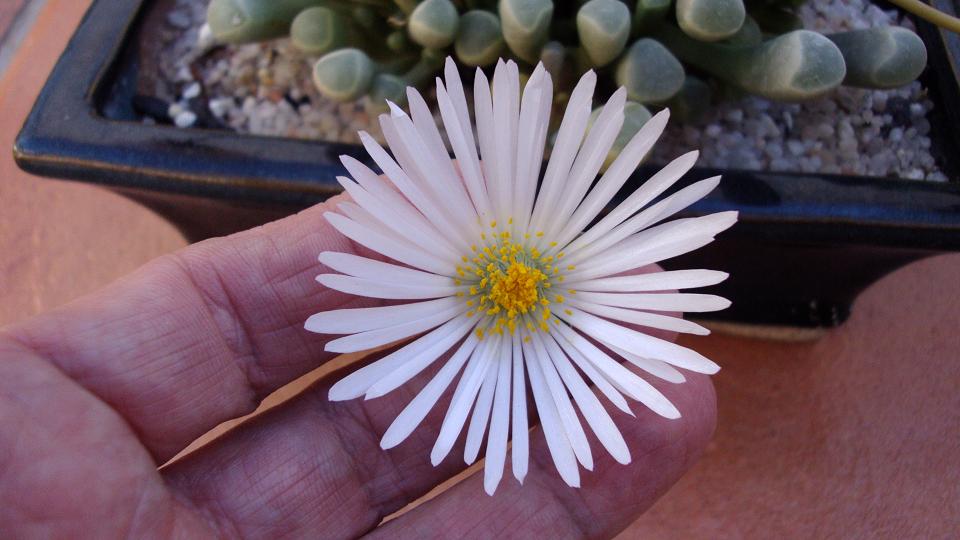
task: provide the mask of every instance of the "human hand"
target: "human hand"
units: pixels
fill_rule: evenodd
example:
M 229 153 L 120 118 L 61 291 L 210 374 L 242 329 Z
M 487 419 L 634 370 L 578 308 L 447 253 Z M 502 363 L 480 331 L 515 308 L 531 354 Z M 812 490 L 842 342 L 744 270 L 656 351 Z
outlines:
M 618 465 L 606 452 L 596 451 L 595 471 L 583 474 L 581 489 L 570 488 L 559 479 L 537 427 L 531 437 L 530 470 L 523 486 L 506 478 L 492 498 L 483 493 L 482 474 L 476 474 L 402 516 L 381 525 L 382 520 L 466 467 L 456 452 L 435 468 L 429 458 L 449 397 L 438 405 L 406 442 L 386 452 L 378 444 L 389 423 L 431 376 L 429 372 L 380 399 L 328 402 L 327 389 L 341 374 L 324 378 L 290 401 L 256 417 L 174 463 L 157 469 L 191 442 L 221 422 L 252 412 L 267 394 L 335 357 L 323 350 L 326 338 L 304 331 L 303 322 L 316 311 L 373 305 L 376 301 L 345 295 L 319 286 L 312 278 L 324 270 L 315 257 L 322 251 L 357 252 L 358 247 L 334 231 L 321 216 L 328 205 L 320 205 L 298 215 L 229 237 L 203 242 L 157 260 L 103 290 L 57 310 L 0 331 L 0 526 L 10 537 L 266 537 L 289 536 L 417 538 L 424 537 L 609 537 L 623 529 L 679 479 L 703 450 L 716 422 L 713 388 L 707 377 L 691 372 L 682 386 L 651 380 L 684 414 L 680 420 L 667 420 L 638 405 L 635 419 L 609 408 L 634 456 L 630 465 Z

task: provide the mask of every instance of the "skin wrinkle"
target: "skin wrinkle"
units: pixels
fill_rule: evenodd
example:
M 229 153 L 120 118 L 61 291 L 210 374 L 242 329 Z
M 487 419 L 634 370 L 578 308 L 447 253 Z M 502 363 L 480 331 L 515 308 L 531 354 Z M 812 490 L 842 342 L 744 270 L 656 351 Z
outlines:
M 295 367 L 297 372 L 295 375 L 299 375 L 306 371 L 303 361 L 296 362 L 294 358 L 289 361 L 285 361 L 280 364 L 272 362 L 266 364 L 271 368 L 262 370 L 263 375 L 250 383 L 255 386 L 258 397 L 262 397 L 278 386 L 278 378 L 282 378 L 284 383 L 289 377 L 290 369 L 283 369 L 280 365 L 289 365 Z M 200 429 L 188 434 L 178 441 L 176 438 L 172 439 L 167 435 L 153 438 L 155 444 L 165 443 L 163 448 L 159 448 L 158 461 L 162 461 L 166 458 L 174 454 L 194 438 L 213 425 L 208 424 Z M 96 374 L 99 368 L 101 377 L 97 382 L 100 388 L 108 388 L 107 396 L 112 396 L 111 401 L 115 403 L 119 402 L 130 403 L 130 399 L 125 395 L 116 395 L 124 393 L 115 386 L 115 381 L 110 381 L 102 379 L 104 371 L 97 363 L 85 362 L 77 363 L 73 362 L 70 367 L 76 371 L 76 366 L 80 366 L 81 370 L 90 372 Z M 146 273 L 147 275 L 160 277 L 163 282 L 168 283 L 173 280 L 181 282 L 184 281 L 185 274 L 190 275 L 189 270 L 185 273 L 181 266 L 172 265 L 168 263 L 156 262 L 147 267 L 141 274 Z M 296 337 L 304 342 L 306 346 L 305 351 L 313 350 L 322 351 L 322 342 L 318 342 L 315 338 L 307 339 L 306 333 L 302 331 L 302 321 L 297 321 L 295 326 L 287 329 L 290 335 Z M 218 251 L 221 255 L 231 249 L 211 249 L 209 244 L 204 245 L 202 244 L 184 251 L 186 253 L 195 253 L 198 258 L 205 258 L 216 261 L 223 258 L 216 255 Z M 341 299 L 345 302 L 355 302 L 362 305 L 371 303 L 369 300 L 362 300 L 358 301 L 346 295 L 339 294 L 335 295 L 330 294 L 322 288 L 316 286 L 312 279 L 308 280 L 304 274 L 305 287 L 309 286 L 312 290 L 323 291 L 323 296 L 329 299 L 337 298 Z M 218 420 L 223 420 L 235 417 L 247 412 L 253 409 L 248 399 L 241 407 L 234 401 L 237 397 L 231 397 L 231 404 L 229 409 Z M 59 339 L 52 339 L 46 332 L 37 336 L 41 339 L 35 341 L 50 343 L 58 343 L 69 342 L 67 336 L 63 336 Z M 242 233 L 231 238 L 218 241 L 223 244 L 230 243 L 243 242 L 243 239 L 247 237 L 247 233 Z M 277 311 L 290 318 L 296 317 L 296 310 L 282 309 Z M 300 301 L 304 305 L 303 312 L 303 317 L 305 320 L 307 313 L 307 309 L 311 309 L 312 313 L 312 307 L 308 307 L 307 301 Z M 206 335 L 207 339 L 219 337 L 211 334 L 217 334 L 221 332 L 212 331 L 200 335 Z M 131 348 L 136 349 L 143 345 L 142 339 L 134 339 L 133 341 L 138 343 Z M 219 396 L 235 396 L 239 393 L 233 391 L 225 393 L 219 393 Z M 107 371 L 111 377 L 118 376 L 123 377 L 123 371 L 119 372 L 113 372 Z M 103 327 L 109 330 L 110 324 L 106 325 L 102 324 L 93 324 L 94 328 L 98 328 Z M 55 324 L 46 326 L 52 327 L 55 332 L 61 330 L 61 325 Z M 209 353 L 204 355 L 209 361 L 217 356 L 213 353 Z M 151 418 L 145 418 L 140 420 L 151 423 L 155 421 Z M 188 380 L 190 387 L 195 387 L 195 380 Z M 304 257 L 304 260 L 313 260 L 315 253 L 308 257 Z M 175 291 L 176 294 L 182 295 L 183 291 L 182 285 L 179 290 Z M 59 358 L 59 354 L 54 354 L 55 351 L 50 351 L 49 356 L 53 356 Z M 149 407 L 140 407 L 137 411 L 148 411 Z M 329 358 L 334 355 L 323 353 L 322 358 Z M 93 387 L 91 383 L 91 379 L 85 379 L 87 385 Z M 189 298 L 179 303 L 190 304 Z M 299 227 L 293 227 L 306 230 L 308 227 L 303 226 Z M 308 267 L 305 262 L 305 268 L 304 272 L 308 272 Z M 218 265 L 214 264 L 209 266 L 215 267 L 219 271 Z M 274 252 L 278 248 L 274 247 L 269 251 Z M 194 391 L 189 393 L 194 395 L 198 391 Z M 94 374 L 89 376 L 98 379 Z M 124 318 L 128 318 L 127 314 L 123 314 Z M 64 359 L 63 363 L 71 363 Z M 223 401 L 223 397 L 219 397 L 219 401 Z M 164 285 L 164 288 L 169 288 L 169 285 Z M 129 364 L 124 363 L 124 369 Z M 317 265 L 311 261 L 310 265 Z M 271 343 L 271 348 L 276 349 Z M 231 261 L 225 261 L 229 265 Z M 204 297 L 198 293 L 198 297 Z M 207 300 L 204 304 L 210 304 Z M 218 328 L 215 325 L 210 328 Z M 232 359 L 229 363 L 235 363 Z M 134 421 L 134 425 L 140 422 Z M 280 226 L 275 224 L 274 228 Z M 335 239 L 333 243 L 338 243 Z M 180 311 L 175 308 L 175 312 Z M 242 396 L 242 391 L 238 394 Z M 208 405 L 205 409 L 210 409 Z M 304 213 L 308 215 L 309 211 Z M 316 250 L 310 250 L 311 253 Z M 194 316 L 197 314 L 192 312 Z M 191 335 L 188 331 L 187 335 Z
M 362 479 L 361 487 L 368 493 L 368 498 L 371 507 L 377 510 L 371 521 L 371 529 L 385 517 L 400 509 L 408 502 L 417 498 L 430 488 L 420 493 L 409 492 L 408 486 L 415 484 L 402 473 L 408 468 L 398 463 L 395 453 L 380 449 L 380 440 L 388 427 L 376 422 L 367 405 L 371 404 L 375 406 L 375 402 L 364 400 L 355 407 L 346 407 L 334 405 L 332 409 L 344 409 L 344 413 L 355 421 L 352 425 L 358 430 L 352 437 L 362 437 L 368 446 L 375 463 L 387 463 L 388 467 L 367 466 L 365 470 L 360 470 Z M 401 400 L 405 405 L 416 395 L 439 368 L 430 367 L 419 375 L 411 382 L 394 391 L 405 394 Z M 419 436 L 417 441 L 425 448 L 431 447 L 436 437 L 435 432 L 429 435 L 425 430 L 414 430 Z M 396 488 L 397 492 L 393 498 L 384 498 L 377 484 L 385 484 Z M 335 429 L 342 445 L 347 449 L 350 439 L 340 425 L 334 422 Z M 355 459 L 350 462 L 355 468 L 360 462 Z M 449 358 L 450 354 L 445 354 L 440 361 Z M 400 394 L 396 394 L 390 399 L 397 400 Z M 334 375 L 330 379 L 337 380 L 340 376 Z M 455 471 L 463 470 L 461 466 L 455 467 Z M 439 407 L 430 412 L 435 415 Z M 359 455 L 356 451 L 350 455 Z M 417 390 L 411 389 L 415 385 Z M 397 414 L 390 414 L 391 418 Z
M 203 282 L 208 283 L 208 287 L 202 286 L 197 274 L 183 255 L 173 254 L 170 259 L 181 268 L 195 292 L 200 297 L 209 319 L 220 329 L 219 334 L 224 347 L 235 355 L 233 365 L 237 367 L 246 383 L 249 394 L 249 412 L 253 411 L 260 402 L 257 390 L 253 386 L 250 370 L 258 356 L 250 328 L 237 306 L 218 271 L 214 268 L 202 275 L 209 277 Z M 226 324 L 219 321 L 217 311 L 223 312 L 228 320 Z M 212 290 L 207 288 L 216 283 L 216 289 Z
M 382 503 L 377 500 L 375 488 L 371 480 L 378 476 L 373 472 L 375 467 L 361 467 L 360 460 L 348 458 L 352 455 L 363 455 L 355 450 L 355 446 L 349 442 L 356 433 L 347 434 L 343 426 L 339 423 L 333 423 L 333 429 L 340 449 L 348 456 L 346 460 L 352 473 L 352 477 L 358 488 L 357 493 L 363 493 L 368 506 L 373 512 L 366 521 L 370 528 L 374 527 L 383 517 Z M 378 440 L 373 439 L 371 430 L 372 422 L 364 407 L 360 407 L 360 412 L 346 415 L 353 420 L 353 424 L 371 447 L 378 447 Z M 386 454 L 378 457 L 376 461 L 386 460 L 391 468 L 395 468 L 396 465 L 391 457 Z M 367 430 L 360 425 L 360 415 L 366 424 Z M 361 526 L 362 529 L 368 526 Z
M 198 289 L 204 291 L 204 296 L 208 303 L 223 309 L 232 323 L 236 324 L 240 332 L 226 332 L 226 324 L 221 324 L 224 335 L 235 334 L 240 338 L 236 340 L 237 345 L 233 346 L 238 353 L 237 361 L 241 363 L 247 379 L 254 390 L 258 401 L 274 389 L 269 383 L 270 378 L 263 373 L 263 367 L 255 360 L 261 357 L 258 342 L 278 332 L 299 326 L 302 322 L 286 310 L 280 310 L 281 322 L 282 326 L 260 328 L 255 332 L 230 286 L 226 282 L 220 269 L 214 264 L 205 264 L 202 258 L 199 263 L 191 263 L 191 258 L 181 257 L 182 265 L 191 276 Z M 298 270 L 279 282 L 269 275 L 256 281 L 263 282 L 272 294 L 271 302 L 265 304 L 283 305 L 283 296 L 277 292 L 277 287 L 290 279 L 301 277 L 304 282 L 313 264 L 297 265 Z M 267 244 L 276 255 L 278 260 L 282 260 L 276 242 L 260 227 L 248 232 L 249 236 L 259 240 L 260 244 Z M 216 289 L 209 291 L 199 286 L 204 276 L 208 276 L 208 280 L 216 283 Z M 230 248 L 228 257 L 242 257 L 243 251 Z M 229 239 L 229 245 L 236 244 L 236 237 Z M 196 265 L 204 266 L 204 270 L 197 270 Z
M 75 372 L 78 365 L 83 378 L 81 380 L 87 388 L 90 388 L 118 410 L 125 410 L 137 432 L 144 436 L 149 430 L 144 428 L 143 424 L 152 421 L 153 413 L 142 419 L 130 413 L 137 411 L 135 404 L 139 404 L 155 387 L 151 384 L 146 384 L 144 392 L 136 389 L 136 379 L 130 381 L 128 377 L 132 374 L 141 379 L 152 371 L 141 369 L 135 372 L 131 371 L 127 362 L 120 363 L 112 362 L 109 370 L 105 370 L 95 361 L 75 362 L 69 357 L 75 354 L 90 356 L 87 351 L 72 351 L 73 346 L 59 352 L 54 344 L 62 340 L 50 341 L 46 333 L 47 329 L 52 328 L 56 331 L 67 327 L 55 319 L 53 324 L 45 324 L 43 333 L 31 332 L 29 327 L 26 332 L 13 332 L 23 342 L 32 347 L 39 343 L 38 351 L 42 355 L 52 358 L 57 365 L 67 367 L 68 371 Z M 140 340 L 134 339 L 127 348 L 136 352 L 134 358 L 148 358 L 152 355 L 140 353 L 140 350 L 150 350 L 154 343 L 164 344 L 164 340 Z M 219 357 L 221 366 L 226 367 L 230 364 L 225 357 L 208 350 L 208 344 L 203 341 L 192 340 L 183 346 L 187 348 L 194 346 L 204 349 L 202 357 L 208 360 Z M 157 460 L 161 462 L 183 448 L 175 442 L 172 444 L 161 444 L 156 454 Z M 155 372 L 160 373 L 169 372 L 170 364 L 165 360 L 174 358 L 178 349 L 163 351 L 163 356 L 159 361 L 155 356 L 153 361 L 158 363 Z M 235 402 L 236 396 L 243 394 L 235 390 L 221 395 L 231 396 L 230 401 Z M 115 352 L 111 351 L 106 354 L 116 355 L 115 358 L 124 358 L 125 349 Z M 203 363 L 194 364 L 186 363 L 183 368 L 203 367 Z M 153 267 L 160 266 L 160 274 L 167 274 L 162 263 L 154 263 Z M 131 392 L 138 394 L 135 401 L 129 401 L 127 395 Z M 150 321 L 168 321 L 169 319 L 151 317 Z M 169 415 L 170 408 L 158 411 L 165 416 Z M 185 381 L 195 383 L 196 377 L 185 377 Z M 163 442 L 163 437 L 148 437 L 148 439 Z M 177 328 L 177 323 L 167 323 L 165 327 Z M 206 339 L 211 334 L 204 331 L 201 335 Z M 164 330 L 160 336 L 169 334 L 170 330 Z M 134 404 L 134 407 L 129 406 L 124 407 L 125 403 Z M 149 410 L 149 407 L 140 407 L 139 410 Z M 184 392 L 177 392 L 174 396 L 181 396 Z M 84 305 L 83 310 L 89 310 L 90 306 Z M 176 308 L 176 313 L 184 310 L 181 308 Z M 197 392 L 191 392 L 191 396 L 196 396 Z M 101 369 L 98 377 L 96 369 Z M 196 432 L 191 438 L 201 434 Z M 234 417 L 228 415 L 222 419 Z M 96 325 L 96 329 L 104 325 Z M 164 399 L 172 397 L 168 394 Z M 81 320 L 81 325 L 87 321 Z M 113 342 L 119 341 L 107 338 Z M 181 279 L 185 277 L 181 272 Z M 51 346 L 44 346 L 45 342 Z M 122 344 L 125 340 L 119 340 Z M 145 361 L 144 366 L 149 365 Z M 250 407 L 248 401 L 246 407 Z
M 117 493 L 97 481 L 92 483 L 82 479 L 94 472 L 81 469 L 68 470 L 65 477 L 58 473 L 67 463 L 61 455 L 50 455 L 38 462 L 36 454 L 16 456 L 18 446 L 3 442 L 0 446 L 12 449 L 9 458 L 20 464 L 11 463 L 10 471 L 16 473 L 17 479 L 4 475 L 0 480 L 8 489 L 0 491 L 1 508 L 0 515 L 16 512 L 20 517 L 17 522 L 37 534 L 58 530 L 64 533 L 76 527 L 77 509 L 62 504 L 78 497 L 92 504 L 93 512 L 103 512 L 99 527 L 117 527 L 115 534 L 127 527 L 132 528 L 141 514 L 139 506 L 130 508 L 129 501 L 148 497 L 154 500 L 153 513 L 162 512 L 168 498 L 160 487 L 156 473 L 150 469 L 133 470 L 125 465 L 133 463 L 145 463 L 146 458 L 142 448 L 126 444 L 112 445 L 114 441 L 132 440 L 129 429 L 120 417 L 79 386 L 72 385 L 56 367 L 46 362 L 27 346 L 4 334 L 0 334 L 0 350 L 4 350 L 4 369 L 2 387 L 12 383 L 20 390 L 41 384 L 49 389 L 44 396 L 57 396 L 72 413 L 58 418 L 28 423 L 30 431 L 16 433 L 17 445 L 27 445 L 44 440 L 54 439 L 72 447 L 71 441 L 81 441 L 76 446 L 79 453 L 96 447 L 101 453 L 101 459 L 116 464 L 108 483 L 118 481 L 135 488 L 116 501 L 120 504 L 98 507 L 96 501 L 114 499 Z M 69 483 L 72 479 L 88 483 L 82 493 L 74 490 L 59 504 L 42 504 L 37 500 L 48 496 L 44 491 L 16 491 L 16 483 L 31 482 L 33 478 Z M 15 402 L 5 398 L 10 392 L 0 394 L 0 409 L 8 411 Z M 26 412 L 33 410 L 32 403 L 21 403 L 19 407 L 26 407 Z M 13 435 L 5 428 L 3 439 Z M 69 484 L 72 489 L 82 484 Z M 90 452 L 84 460 L 93 458 Z M 143 490 L 156 491 L 152 495 Z M 6 498 L 15 493 L 13 500 Z
M 403 486 L 417 484 L 417 492 L 406 495 L 385 495 L 397 490 L 397 482 L 390 480 L 390 476 L 397 473 L 391 469 L 391 456 L 386 456 L 379 446 L 379 438 L 387 426 L 367 412 L 360 413 L 357 408 L 366 408 L 372 405 L 379 411 L 376 418 L 392 419 L 400 405 L 412 397 L 413 391 L 405 387 L 399 390 L 399 394 L 387 399 L 390 404 L 389 410 L 383 409 L 376 401 L 326 402 L 326 390 L 330 382 L 344 373 L 340 373 L 313 387 L 289 405 L 311 418 L 319 414 L 328 421 L 305 420 L 308 424 L 325 427 L 310 436 L 328 443 L 338 438 L 326 435 L 328 429 L 343 430 L 342 440 L 348 445 L 343 454 L 349 459 L 358 460 L 361 467 L 361 485 L 351 486 L 341 482 L 335 487 L 327 487 L 333 491 L 348 493 L 369 490 L 371 503 L 362 506 L 373 511 L 366 523 L 351 519 L 350 527 L 368 530 L 376 526 L 382 518 L 403 506 L 410 500 L 429 490 L 437 480 L 412 482 L 409 478 L 401 481 Z M 464 468 L 461 460 L 453 460 L 436 470 L 428 464 L 426 450 L 413 448 L 404 453 L 422 460 L 419 470 L 445 478 Z M 435 437 L 441 419 L 436 413 L 426 421 L 432 424 Z M 341 504 L 335 507 L 334 518 L 350 510 Z M 193 474 L 188 471 L 175 472 L 175 485 L 181 483 L 177 478 L 182 474 Z M 349 465 L 331 465 L 335 470 L 342 470 Z M 349 418 L 346 429 L 337 423 Z M 246 426 L 249 430 L 256 428 L 256 422 Z M 251 437 L 242 433 L 233 433 L 238 436 Z M 362 445 L 356 447 L 357 441 L 364 441 Z M 402 467 L 413 471 L 418 468 Z M 206 484 L 214 480 L 208 477 Z M 368 459 L 371 464 L 364 466 Z M 275 438 L 278 434 L 268 435 Z
M 307 500 L 312 499 L 303 495 L 309 492 L 312 483 L 307 480 L 321 469 L 322 464 L 312 457 L 302 462 L 303 457 L 293 454 L 286 461 L 271 465 L 268 474 L 258 481 L 251 481 L 253 489 L 267 494 L 263 500 L 249 500 L 249 506 L 265 506 L 278 508 L 276 513 L 270 516 L 272 523 L 258 524 L 259 527 L 271 530 L 273 524 L 294 521 L 296 517 L 307 514 L 301 510 Z M 290 505 L 275 504 L 286 500 L 298 500 L 301 502 Z M 275 474 L 281 481 L 271 481 Z M 271 482 L 274 486 L 270 487 Z

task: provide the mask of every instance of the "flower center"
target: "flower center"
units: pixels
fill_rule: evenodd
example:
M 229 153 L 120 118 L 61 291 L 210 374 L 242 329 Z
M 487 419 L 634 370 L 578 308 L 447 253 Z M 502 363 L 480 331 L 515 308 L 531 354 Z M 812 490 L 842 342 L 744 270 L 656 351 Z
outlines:
M 489 263 L 480 276 L 488 280 L 488 297 L 496 307 L 507 312 L 509 318 L 514 318 L 518 313 L 525 314 L 542 298 L 540 288 L 542 283 L 547 280 L 547 276 L 536 267 L 530 266 L 521 260 L 512 259 L 504 271 L 502 264 Z
M 524 241 L 513 241 L 510 231 L 497 229 L 496 222 L 491 222 L 492 235 L 482 234 L 482 247 L 472 246 L 473 258 L 464 256 L 463 261 L 468 266 L 456 268 L 459 276 L 470 285 L 467 305 L 471 308 L 467 316 L 485 315 L 490 321 L 478 327 L 477 334 L 481 339 L 485 333 L 514 332 L 519 324 L 531 331 L 549 331 L 548 322 L 552 320 L 550 304 L 564 302 L 563 297 L 550 291 L 554 281 L 563 282 L 563 277 L 554 261 L 564 255 L 549 256 L 542 254 L 537 248 L 526 245 L 531 235 L 524 235 Z

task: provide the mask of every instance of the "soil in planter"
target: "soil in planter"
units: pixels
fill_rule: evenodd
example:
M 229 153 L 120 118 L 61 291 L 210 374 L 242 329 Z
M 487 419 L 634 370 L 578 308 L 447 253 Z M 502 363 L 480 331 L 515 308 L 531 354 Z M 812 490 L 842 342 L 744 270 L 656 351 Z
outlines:
M 672 123 L 651 158 L 662 163 L 692 148 L 701 149 L 701 166 L 784 172 L 826 173 L 939 181 L 948 180 L 931 149 L 931 125 L 929 119 L 933 105 L 920 81 L 896 90 L 867 90 L 842 87 L 827 97 L 801 104 L 784 104 L 753 97 L 717 105 L 703 120 L 689 124 Z M 163 0 L 153 7 L 141 34 L 141 72 L 138 89 L 142 108 L 153 112 L 144 121 L 168 120 L 181 127 L 220 127 L 244 133 L 358 143 L 357 131 L 363 129 L 378 137 L 379 129 L 360 102 L 344 104 L 332 102 L 318 93 L 309 78 L 312 59 L 296 51 L 287 40 L 219 48 L 203 55 L 197 44 L 208 0 Z M 887 25 L 913 26 L 894 11 L 885 11 L 864 0 L 810 0 L 800 11 L 807 28 L 828 32 Z

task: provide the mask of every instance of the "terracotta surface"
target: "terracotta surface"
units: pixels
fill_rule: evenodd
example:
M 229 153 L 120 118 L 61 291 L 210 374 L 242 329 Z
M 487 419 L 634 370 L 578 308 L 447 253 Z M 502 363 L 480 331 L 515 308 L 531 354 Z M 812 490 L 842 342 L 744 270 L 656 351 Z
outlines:
M 825 538 L 837 537 L 945 538 L 960 530 L 960 338 L 960 254 L 923 261 L 884 279 L 862 296 L 849 323 L 815 343 L 786 344 L 721 336 L 697 339 L 690 342 L 725 367 L 716 378 L 720 411 L 719 429 L 706 457 L 665 498 L 621 536 L 625 538 L 726 538 L 749 537 Z M 101 286 L 152 258 L 185 244 L 172 227 L 135 204 L 98 188 L 33 178 L 18 171 L 7 150 L 0 157 L 0 324 L 21 319 Z M 39 88 L 89 2 L 76 0 L 50 0 L 0 82 L 0 145 L 8 149 Z M 300 383 L 282 393 L 295 392 Z
M 624 537 L 637 538 L 955 538 L 960 529 L 960 336 L 960 255 L 947 255 L 914 264 L 882 280 L 861 296 L 848 323 L 813 344 L 791 345 L 718 336 L 697 340 L 698 350 L 725 367 L 714 379 L 717 388 L 719 411 L 718 431 L 704 459 Z
M 0 81 L 0 191 L 3 210 L 0 215 L 0 288 L 4 297 L 0 303 L 0 324 L 11 322 L 60 304 L 103 285 L 160 254 L 186 244 L 173 227 L 136 204 L 97 187 L 30 177 L 17 169 L 10 152 L 16 135 L 46 77 L 89 4 L 87 0 L 49 0 Z

